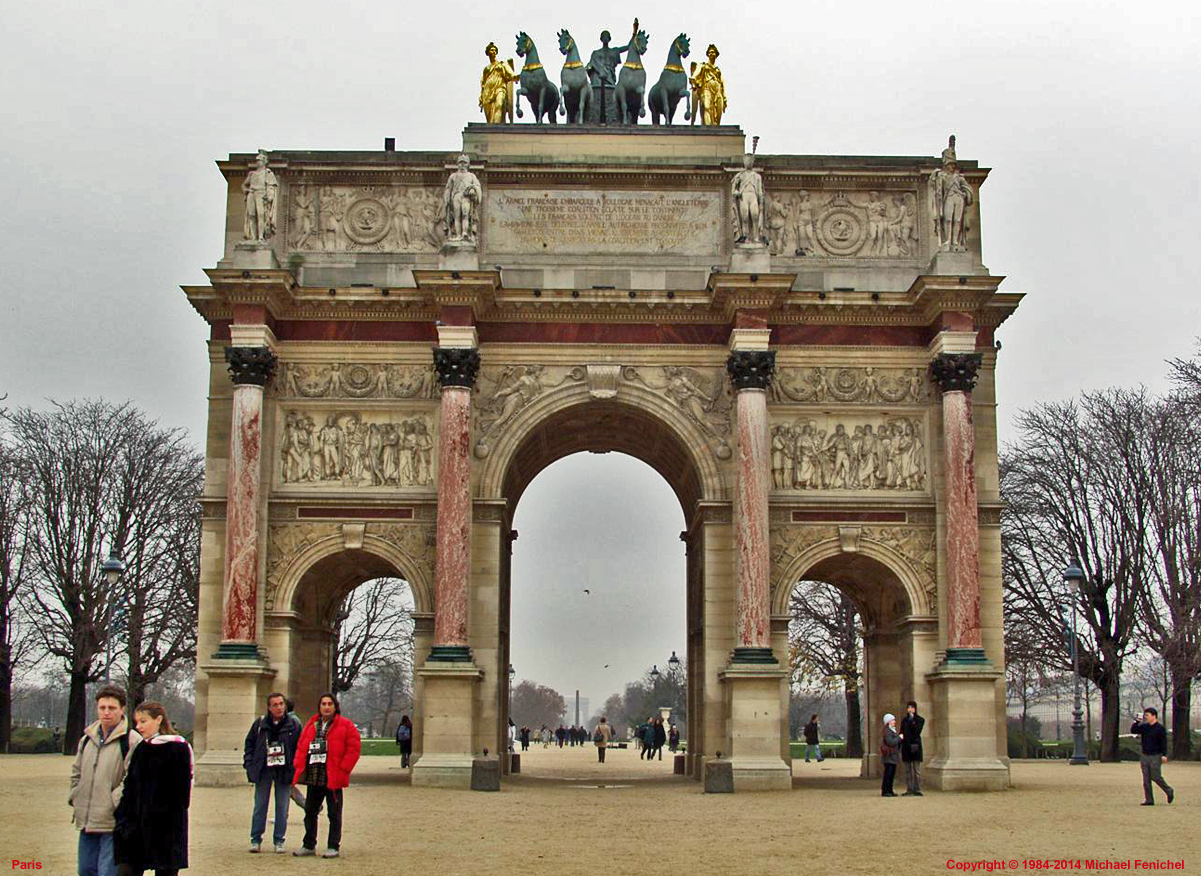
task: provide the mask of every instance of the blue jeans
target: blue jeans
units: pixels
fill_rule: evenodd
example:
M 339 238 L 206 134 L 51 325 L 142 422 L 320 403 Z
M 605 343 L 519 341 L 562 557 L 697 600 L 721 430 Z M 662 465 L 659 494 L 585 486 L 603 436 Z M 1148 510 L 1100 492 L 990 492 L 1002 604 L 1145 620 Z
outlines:
M 80 830 L 78 846 L 78 876 L 116 876 L 117 870 L 113 852 L 113 835 L 109 833 L 86 833 Z
M 812 754 L 816 753 L 816 757 L 819 762 L 824 759 L 821 751 L 820 744 L 807 744 L 805 758 L 808 762 Z
M 290 798 L 290 782 L 287 776 L 276 778 L 271 775 L 271 770 L 265 769 L 255 787 L 255 799 L 251 830 L 251 843 L 261 843 L 266 824 L 267 808 L 273 785 L 275 790 L 275 800 L 273 842 L 277 844 L 283 844 L 285 839 Z

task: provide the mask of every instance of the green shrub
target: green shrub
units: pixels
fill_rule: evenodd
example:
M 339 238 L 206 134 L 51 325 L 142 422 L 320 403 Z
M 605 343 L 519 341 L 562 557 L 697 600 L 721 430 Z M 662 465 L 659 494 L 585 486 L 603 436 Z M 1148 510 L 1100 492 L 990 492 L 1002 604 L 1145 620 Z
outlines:
M 34 754 L 55 753 L 52 730 L 44 728 L 30 727 L 13 727 L 9 751 L 14 754 Z

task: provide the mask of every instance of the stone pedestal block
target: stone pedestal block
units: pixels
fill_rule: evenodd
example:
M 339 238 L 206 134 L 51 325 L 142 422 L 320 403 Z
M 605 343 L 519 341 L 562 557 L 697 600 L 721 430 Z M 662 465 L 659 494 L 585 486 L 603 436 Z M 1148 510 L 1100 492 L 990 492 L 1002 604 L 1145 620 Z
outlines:
M 467 244 L 459 242 L 447 241 L 442 245 L 439 255 L 439 269 L 444 270 L 465 271 L 479 271 L 478 245 L 474 243 Z
M 269 244 L 262 241 L 241 241 L 236 244 L 233 253 L 228 257 L 219 261 L 217 267 L 221 269 L 274 270 L 280 268 L 274 253 Z
M 470 790 L 479 791 L 500 791 L 500 768 L 501 764 L 499 759 L 485 757 L 472 760 Z
M 998 753 L 996 687 L 1002 673 L 990 668 L 964 667 L 945 664 L 926 676 L 933 697 L 926 735 L 932 737 L 935 750 L 933 757 L 928 755 L 923 771 L 924 780 L 929 787 L 946 791 L 990 791 L 1007 789 L 1010 784 L 1009 768 Z
M 738 791 L 791 790 L 792 784 L 791 766 L 780 756 L 781 697 L 780 687 L 786 674 L 784 670 L 759 664 L 732 664 L 719 675 L 727 687 L 728 723 L 731 740 L 730 761 L 732 765 L 734 786 Z
M 734 778 L 732 763 L 726 760 L 706 760 L 703 765 L 703 779 L 704 793 L 733 793 L 735 789 Z
M 734 244 L 731 254 L 730 273 L 747 273 L 766 274 L 771 272 L 770 252 L 767 246 L 761 243 Z
M 927 269 L 927 275 L 952 276 L 988 275 L 988 269 L 982 265 L 976 255 L 970 252 L 938 252 L 933 257 Z
M 425 691 L 424 718 L 421 730 L 423 748 L 422 758 L 413 766 L 412 785 L 468 789 L 472 786 L 473 762 L 475 758 L 473 732 L 474 718 L 475 686 L 482 679 L 483 671 L 472 663 L 438 663 L 428 662 L 416 671 L 423 681 Z
M 261 658 L 244 659 L 221 659 L 201 664 L 201 669 L 208 678 L 208 728 L 205 751 L 196 763 L 195 784 L 203 786 L 244 786 L 247 778 L 243 766 L 243 749 L 246 731 L 257 716 L 265 713 L 265 697 L 270 692 L 276 672 Z

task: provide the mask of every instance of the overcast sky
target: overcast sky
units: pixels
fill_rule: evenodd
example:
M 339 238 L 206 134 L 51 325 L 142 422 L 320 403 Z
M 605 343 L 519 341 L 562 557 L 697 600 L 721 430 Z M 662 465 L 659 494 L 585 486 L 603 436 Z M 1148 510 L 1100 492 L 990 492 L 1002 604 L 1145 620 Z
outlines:
M 380 149 L 384 136 L 396 136 L 398 149 L 458 149 L 462 125 L 477 118 L 478 78 L 489 39 L 511 58 L 516 31 L 528 30 L 549 67 L 558 67 L 555 31 L 568 27 L 587 54 L 603 26 L 623 38 L 635 14 L 650 34 L 649 61 L 657 64 L 677 32 L 689 33 L 696 57 L 711 40 L 718 44 L 730 102 L 726 120 L 762 137 L 762 152 L 936 156 L 954 131 L 960 155 L 994 169 L 981 194 L 985 264 L 1028 298 L 1000 332 L 999 413 L 1003 434 L 1019 406 L 1119 383 L 1163 387 L 1164 359 L 1190 354 L 1200 330 L 1197 278 L 1201 54 L 1196 5 L 1182 2 L 1115 3 L 1015 0 L 996 2 L 723 3 L 661 2 L 595 15 L 596 4 L 483 4 L 479 6 L 343 2 L 68 3 L 6 3 L 0 40 L 0 176 L 4 209 L 0 211 L 0 392 L 19 405 L 82 395 L 126 399 L 201 438 L 205 414 L 205 327 L 177 286 L 200 281 L 221 255 L 224 188 L 213 160 L 254 149 Z M 563 461 L 536 480 L 519 507 L 514 661 L 521 676 L 581 688 L 597 702 L 613 690 L 594 669 L 586 635 L 604 635 L 613 651 L 630 656 L 623 679 L 681 645 L 683 612 L 679 509 L 665 483 L 638 472 L 639 464 L 606 456 Z M 631 617 L 623 595 L 583 605 L 570 594 L 582 576 L 601 582 L 641 581 L 646 614 L 661 619 L 670 635 Z M 629 523 L 634 506 L 648 509 L 644 527 Z M 606 494 L 619 476 L 628 489 Z

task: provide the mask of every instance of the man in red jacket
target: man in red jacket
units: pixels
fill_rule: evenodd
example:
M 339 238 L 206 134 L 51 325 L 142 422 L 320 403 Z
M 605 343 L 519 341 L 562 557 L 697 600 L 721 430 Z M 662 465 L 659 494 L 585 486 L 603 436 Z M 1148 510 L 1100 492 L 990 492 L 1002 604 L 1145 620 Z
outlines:
M 330 824 L 327 845 L 321 857 L 334 858 L 339 856 L 342 822 L 343 790 L 349 783 L 350 774 L 361 754 L 361 737 L 354 723 L 340 715 L 340 706 L 333 693 L 325 693 L 320 696 L 318 714 L 313 716 L 303 730 L 295 752 L 293 784 L 306 784 L 305 811 L 305 831 L 302 848 L 293 852 L 296 857 L 316 855 L 317 821 L 322 805 L 326 804 Z

